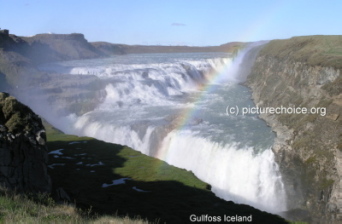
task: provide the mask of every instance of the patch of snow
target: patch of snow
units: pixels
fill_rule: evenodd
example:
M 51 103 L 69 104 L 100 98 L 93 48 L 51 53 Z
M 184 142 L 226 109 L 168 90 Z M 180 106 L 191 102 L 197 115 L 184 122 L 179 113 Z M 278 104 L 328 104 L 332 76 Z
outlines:
M 80 142 L 75 141 L 73 142 L 69 142 L 69 145 L 82 143 Z
M 105 164 L 100 161 L 98 164 L 87 164 L 86 166 L 92 167 L 97 166 L 102 166 Z
M 87 153 L 84 153 L 80 154 L 75 154 L 75 156 L 80 156 L 87 155 Z
M 60 152 L 65 149 L 57 149 L 59 150 L 55 150 L 48 153 L 49 154 L 62 155 L 64 154 Z
M 108 184 L 104 183 L 102 186 L 102 188 L 106 188 L 110 186 L 124 184 L 126 183 L 126 180 L 130 180 L 130 178 L 121 178 L 119 179 L 114 180 L 113 179 L 112 184 Z
M 76 163 L 76 165 L 82 165 L 83 164 L 82 160 L 81 162 Z
M 139 192 L 145 192 L 143 193 L 149 192 L 151 191 L 147 191 L 140 189 L 138 189 L 138 188 L 134 186 L 132 189 Z

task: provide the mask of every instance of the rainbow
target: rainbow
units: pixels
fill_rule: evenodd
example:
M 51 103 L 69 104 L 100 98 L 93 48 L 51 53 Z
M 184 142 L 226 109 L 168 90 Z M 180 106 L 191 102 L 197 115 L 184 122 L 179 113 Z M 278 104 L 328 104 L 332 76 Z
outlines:
M 202 101 L 206 94 L 215 91 L 217 86 L 215 83 L 221 83 L 225 80 L 227 80 L 227 76 L 229 76 L 231 72 L 232 65 L 233 60 L 232 57 L 229 61 L 219 68 L 210 72 L 205 75 L 207 81 L 203 84 L 199 84 L 196 88 L 198 92 L 197 96 L 193 98 L 191 102 L 192 106 L 185 108 L 179 113 L 177 117 L 172 123 L 172 131 L 180 132 L 181 131 L 192 122 L 197 120 L 199 116 L 196 116 L 198 112 L 196 105 L 197 104 Z M 169 141 L 164 142 L 164 145 L 159 145 L 158 150 L 156 150 L 156 155 L 153 156 L 164 161 L 166 161 L 168 157 L 169 149 L 169 145 L 173 143 L 174 139 L 169 139 Z

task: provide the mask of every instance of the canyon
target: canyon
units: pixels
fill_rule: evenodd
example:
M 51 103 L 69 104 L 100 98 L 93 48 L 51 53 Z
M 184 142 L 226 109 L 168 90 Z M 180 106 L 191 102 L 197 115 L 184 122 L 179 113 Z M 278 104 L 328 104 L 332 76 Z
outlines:
M 260 118 L 265 120 L 276 134 L 275 142 L 272 149 L 276 157 L 284 183 L 287 197 L 287 203 L 289 210 L 282 215 L 291 220 L 306 221 L 310 223 L 340 223 L 342 219 L 342 80 L 341 72 L 342 66 L 342 36 L 304 36 L 281 40 L 272 40 L 262 47 L 255 57 L 254 63 L 246 72 L 247 80 L 243 83 L 251 88 L 253 100 L 259 108 L 291 107 L 312 108 L 326 108 L 326 114 L 319 113 L 303 114 L 261 114 Z M 221 51 L 234 53 L 245 44 L 236 42 L 215 47 L 194 48 L 182 47 L 144 46 L 132 46 L 100 42 L 94 43 L 87 42 L 82 34 L 61 35 L 53 34 L 43 34 L 32 37 L 18 37 L 14 35 L 6 35 L 0 34 L 0 90 L 9 92 L 15 95 L 24 90 L 39 85 L 46 80 L 52 80 L 56 77 L 38 70 L 36 66 L 41 63 L 69 60 L 99 58 L 130 53 L 140 53 Z M 86 91 L 81 93 L 90 104 L 80 110 L 84 113 L 93 109 L 100 103 L 99 97 L 104 93 L 99 92 L 94 95 Z M 53 93 L 64 90 L 51 86 L 51 100 L 60 101 L 64 104 L 70 103 L 67 95 L 63 98 L 54 97 Z M 99 90 L 105 85 L 99 79 L 97 86 L 90 87 Z M 57 81 L 63 84 L 68 81 L 62 74 Z M 96 77 L 88 77 L 82 85 L 86 86 Z M 44 181 L 49 185 L 49 180 L 43 168 Z M 82 88 L 69 85 L 69 89 Z M 33 135 L 39 133 L 38 128 Z M 71 104 L 77 106 L 77 101 Z M 49 192 L 49 187 L 43 188 Z

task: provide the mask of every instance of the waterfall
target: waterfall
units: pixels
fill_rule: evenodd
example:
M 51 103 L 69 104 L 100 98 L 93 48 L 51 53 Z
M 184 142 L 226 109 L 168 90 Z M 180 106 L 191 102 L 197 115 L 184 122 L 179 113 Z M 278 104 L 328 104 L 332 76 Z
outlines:
M 280 173 L 271 148 L 274 136 L 269 127 L 261 120 L 254 116 L 226 116 L 225 109 L 227 104 L 242 107 L 251 103 L 249 90 L 237 83 L 245 80 L 263 43 L 258 43 L 250 46 L 238 54 L 234 60 L 229 55 L 201 54 L 172 54 L 130 55 L 109 59 L 79 61 L 47 65 L 42 69 L 46 71 L 57 71 L 72 75 L 95 76 L 106 81 L 106 98 L 97 108 L 82 115 L 71 115 L 64 119 L 68 120 L 68 126 L 59 126 L 62 122 L 52 122 L 60 129 L 73 134 L 89 136 L 106 141 L 129 146 L 147 155 L 156 157 L 167 162 L 172 165 L 192 171 L 198 178 L 210 184 L 214 193 L 219 197 L 239 203 L 245 203 L 269 212 L 276 213 L 286 210 L 286 196 Z M 211 83 L 209 78 L 215 75 L 222 77 L 219 82 Z

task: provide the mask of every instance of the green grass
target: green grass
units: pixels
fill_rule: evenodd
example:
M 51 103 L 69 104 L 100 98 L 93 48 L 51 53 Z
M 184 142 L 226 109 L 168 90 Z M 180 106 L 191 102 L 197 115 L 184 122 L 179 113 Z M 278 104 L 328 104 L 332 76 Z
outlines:
M 119 217 L 111 216 L 90 216 L 90 211 L 83 211 L 70 204 L 55 204 L 51 197 L 44 195 L 40 195 L 41 197 L 37 199 L 27 196 L 11 193 L 4 189 L 0 189 L 0 223 L 9 224 L 28 224 L 63 223 L 77 224 L 78 223 L 118 223 L 126 224 L 130 223 L 139 224 L 147 224 L 148 222 L 139 218 Z

